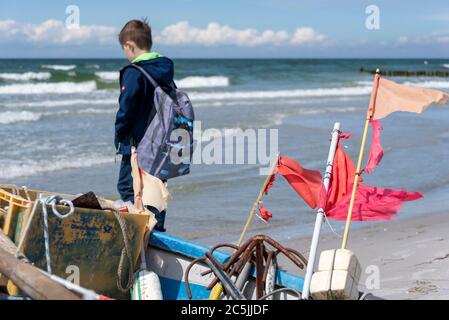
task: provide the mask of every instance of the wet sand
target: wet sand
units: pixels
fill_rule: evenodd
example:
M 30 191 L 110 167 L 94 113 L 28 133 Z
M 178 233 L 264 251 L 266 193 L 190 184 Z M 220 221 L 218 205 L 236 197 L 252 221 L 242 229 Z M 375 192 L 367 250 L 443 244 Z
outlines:
M 348 248 L 355 252 L 362 266 L 362 274 L 359 286 L 359 290 L 364 292 L 368 291 L 386 299 L 449 299 L 449 213 L 437 213 L 406 219 L 394 220 L 390 222 L 383 222 L 355 230 L 350 233 Z M 319 251 L 326 249 L 336 248 L 340 247 L 341 241 L 335 234 L 325 234 L 321 238 Z M 310 244 L 310 238 L 287 241 L 285 245 L 298 249 L 307 256 Z M 368 288 L 376 283 L 372 281 L 373 270 L 379 270 L 379 277 L 378 288 Z M 295 273 L 299 273 L 293 267 L 280 261 L 284 268 Z

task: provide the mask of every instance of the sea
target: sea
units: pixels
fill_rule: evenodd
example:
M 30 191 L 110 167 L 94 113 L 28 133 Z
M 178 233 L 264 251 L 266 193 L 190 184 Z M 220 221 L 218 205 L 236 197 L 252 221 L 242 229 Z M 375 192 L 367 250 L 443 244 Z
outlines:
M 352 133 L 351 139 L 343 142 L 346 152 L 356 161 L 374 75 L 360 71 L 365 70 L 449 71 L 449 60 L 416 59 L 412 60 L 391 59 L 375 60 L 353 59 L 281 59 L 174 59 L 176 83 L 192 100 L 196 116 L 204 133 L 197 142 L 195 152 L 205 152 L 213 141 L 239 131 L 276 132 L 279 152 L 296 160 L 305 168 L 324 171 L 332 128 L 335 122 L 341 122 L 342 131 Z M 97 195 L 111 199 L 119 199 L 116 188 L 120 159 L 116 157 L 113 143 L 115 114 L 118 109 L 119 83 L 119 70 L 128 63 L 122 59 L 69 59 L 0 60 L 0 183 L 75 195 L 93 190 Z M 382 142 L 385 150 L 384 160 L 374 173 L 364 176 L 365 184 L 421 192 L 425 198 L 404 205 L 396 219 L 447 211 L 449 206 L 449 105 L 442 107 L 433 107 L 423 114 L 397 113 L 383 120 Z M 191 174 L 168 181 L 172 198 L 167 211 L 166 228 L 170 233 L 207 244 L 223 241 L 236 242 L 265 178 L 258 170 L 266 164 L 246 160 L 239 164 L 204 161 L 192 164 Z M 268 195 L 264 197 L 263 204 L 274 216 L 267 224 L 256 216 L 247 235 L 264 233 L 279 241 L 311 236 L 316 213 L 305 204 L 283 178 L 279 177 Z M 394 81 L 449 92 L 449 77 L 389 77 Z M 343 222 L 329 220 L 323 227 L 323 232 L 333 232 L 337 241 L 342 232 Z M 243 140 L 241 148 L 252 147 Z M 354 223 L 356 229 L 368 223 Z

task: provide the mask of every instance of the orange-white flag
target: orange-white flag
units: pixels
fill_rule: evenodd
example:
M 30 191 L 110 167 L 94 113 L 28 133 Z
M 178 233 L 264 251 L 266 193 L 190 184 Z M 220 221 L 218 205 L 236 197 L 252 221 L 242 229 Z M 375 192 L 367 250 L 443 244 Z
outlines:
M 449 96 L 447 93 L 437 90 L 401 85 L 389 80 L 379 77 L 379 81 L 373 117 L 372 119 L 375 120 L 384 118 L 393 112 L 400 111 L 420 113 L 424 111 L 434 103 L 441 105 L 445 104 L 448 100 Z

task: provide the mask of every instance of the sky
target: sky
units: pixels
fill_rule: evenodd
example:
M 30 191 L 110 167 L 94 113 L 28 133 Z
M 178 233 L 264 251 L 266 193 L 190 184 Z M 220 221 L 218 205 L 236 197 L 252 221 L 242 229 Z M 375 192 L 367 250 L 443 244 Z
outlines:
M 153 30 L 153 50 L 174 58 L 425 58 L 449 58 L 449 0 L 369 0 L 225 0 L 139 0 L 127 1 L 47 0 L 33 1 L 17 0 L 0 2 L 0 58 L 121 58 L 122 53 L 117 41 L 117 36 L 122 26 L 130 19 L 147 17 Z

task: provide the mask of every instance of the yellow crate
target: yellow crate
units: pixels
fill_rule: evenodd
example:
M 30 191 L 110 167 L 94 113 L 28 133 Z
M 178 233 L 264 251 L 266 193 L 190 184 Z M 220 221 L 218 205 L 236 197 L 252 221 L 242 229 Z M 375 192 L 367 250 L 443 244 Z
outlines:
M 18 242 L 25 216 L 32 206 L 33 202 L 23 197 L 24 193 L 24 189 L 19 189 L 13 185 L 0 185 L 0 211 L 2 215 L 1 222 L 1 227 L 4 233 L 9 237 L 17 244 Z

